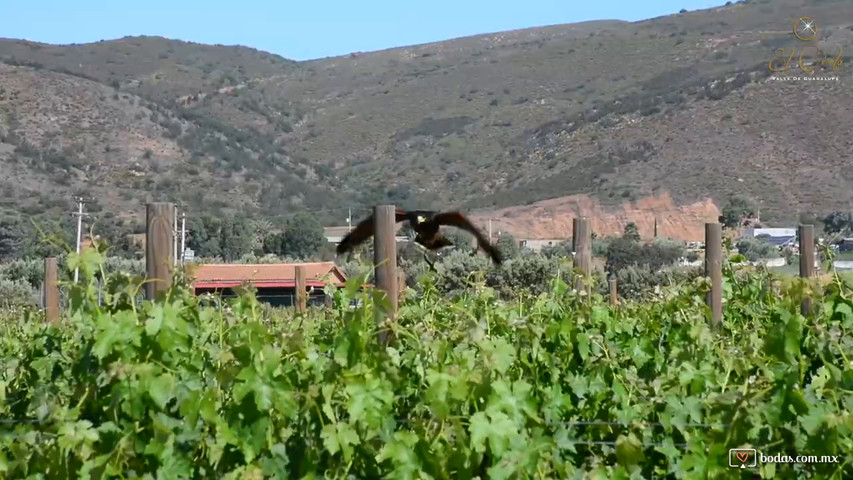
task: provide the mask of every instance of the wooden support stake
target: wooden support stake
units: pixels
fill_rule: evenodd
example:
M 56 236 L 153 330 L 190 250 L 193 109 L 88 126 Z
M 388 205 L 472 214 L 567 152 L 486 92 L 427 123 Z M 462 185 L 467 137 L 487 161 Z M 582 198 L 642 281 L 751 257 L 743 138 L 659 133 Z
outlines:
M 584 217 L 577 219 L 576 226 L 577 228 L 574 235 L 575 253 L 575 257 L 574 266 L 582 271 L 582 277 L 578 278 L 575 283 L 575 287 L 578 291 L 582 289 L 584 280 L 589 277 L 591 270 L 591 233 L 589 219 Z
M 297 312 L 304 313 L 307 309 L 307 293 L 306 278 L 304 266 L 299 265 L 295 267 L 295 278 L 296 300 L 296 304 Z
M 46 320 L 51 323 L 58 323 L 59 319 L 59 298 L 58 275 L 58 262 L 56 257 L 46 257 L 44 260 L 43 304 L 45 309 Z
M 171 274 L 173 239 L 172 223 L 174 212 L 174 204 L 160 202 L 147 205 L 146 259 L 146 268 L 148 284 L 146 282 L 146 298 L 153 301 L 159 292 L 168 290 L 172 282 Z
M 807 280 L 815 277 L 815 253 L 814 230 L 813 225 L 799 225 L 799 249 L 800 253 L 799 260 L 800 277 Z M 812 299 L 807 296 L 802 299 L 801 310 L 802 315 L 806 315 L 810 312 L 812 305 Z
M 705 223 L 705 276 L 710 278 L 711 282 L 711 289 L 706 295 L 706 304 L 711 308 L 711 321 L 712 325 L 716 326 L 720 324 L 722 319 L 722 233 L 721 224 L 717 223 Z
M 396 209 L 394 205 L 380 205 L 373 208 L 374 227 L 374 250 L 375 280 L 376 288 L 384 292 L 391 305 L 391 310 L 389 314 L 392 318 L 396 315 L 398 303 L 396 242 L 395 236 L 396 218 Z M 380 340 L 383 344 L 389 340 L 389 336 L 383 332 L 380 336 Z
M 572 221 L 572 252 L 577 252 L 578 219 L 579 218 L 573 218 Z
M 609 283 L 610 303 L 614 306 L 618 304 L 617 281 L 616 277 L 611 276 L 609 279 Z

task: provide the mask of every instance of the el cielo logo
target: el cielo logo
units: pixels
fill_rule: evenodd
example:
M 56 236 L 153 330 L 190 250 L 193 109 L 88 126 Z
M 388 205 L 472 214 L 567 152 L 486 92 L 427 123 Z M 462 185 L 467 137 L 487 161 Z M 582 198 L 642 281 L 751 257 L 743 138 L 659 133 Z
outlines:
M 817 36 L 817 27 L 813 18 L 807 17 L 801 17 L 795 21 L 794 28 L 794 34 L 799 40 L 806 41 L 810 41 Z
M 769 70 L 774 73 L 788 72 L 794 67 L 799 67 L 800 72 L 808 74 L 821 70 L 830 69 L 837 72 L 843 64 L 843 50 L 842 46 L 822 48 L 818 45 L 818 26 L 816 20 L 810 17 L 800 17 L 793 23 L 793 33 L 796 38 L 805 44 L 799 47 L 778 48 L 769 62 Z M 796 57 L 796 65 L 791 65 Z

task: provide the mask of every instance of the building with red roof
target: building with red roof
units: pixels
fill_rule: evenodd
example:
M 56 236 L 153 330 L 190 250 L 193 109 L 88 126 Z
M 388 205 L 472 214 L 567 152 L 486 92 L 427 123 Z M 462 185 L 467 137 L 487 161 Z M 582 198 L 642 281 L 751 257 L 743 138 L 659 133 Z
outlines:
M 296 302 L 296 267 L 301 266 L 305 269 L 306 287 L 309 291 L 308 304 L 324 304 L 326 300 L 323 289 L 328 281 L 338 287 L 343 287 L 347 279 L 343 271 L 333 262 L 313 262 L 311 263 L 271 264 L 199 264 L 188 266 L 188 270 L 194 290 L 197 295 L 208 293 L 219 293 L 224 297 L 235 296 L 234 289 L 241 286 L 251 286 L 255 288 L 258 300 L 276 306 L 293 306 Z

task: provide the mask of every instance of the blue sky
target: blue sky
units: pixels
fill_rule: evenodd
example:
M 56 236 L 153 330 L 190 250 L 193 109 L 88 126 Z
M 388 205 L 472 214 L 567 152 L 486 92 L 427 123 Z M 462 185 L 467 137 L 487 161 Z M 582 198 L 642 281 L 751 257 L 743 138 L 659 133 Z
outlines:
M 48 0 L 7 0 L 0 13 L 0 37 L 17 38 L 49 43 L 84 43 L 133 35 L 154 35 L 202 43 L 250 46 L 296 60 L 304 60 L 346 54 L 355 51 L 370 51 L 506 30 L 602 19 L 639 20 L 678 12 L 682 7 L 692 11 L 722 5 L 725 1 L 671 0 L 642 1 L 638 0 L 559 1 L 547 0 L 486 1 L 476 0 L 432 0 L 421 2 L 381 0 L 314 2 L 243 0 L 130 0 L 92 0 L 88 1 Z

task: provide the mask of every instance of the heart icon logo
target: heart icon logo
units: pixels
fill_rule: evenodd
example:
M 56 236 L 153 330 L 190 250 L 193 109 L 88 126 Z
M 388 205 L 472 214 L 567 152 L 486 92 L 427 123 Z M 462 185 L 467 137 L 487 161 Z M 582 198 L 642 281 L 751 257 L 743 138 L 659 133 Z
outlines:
M 748 452 L 737 452 L 736 455 L 738 459 L 739 460 L 743 463 L 744 463 L 748 460 L 748 456 L 749 456 Z

